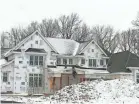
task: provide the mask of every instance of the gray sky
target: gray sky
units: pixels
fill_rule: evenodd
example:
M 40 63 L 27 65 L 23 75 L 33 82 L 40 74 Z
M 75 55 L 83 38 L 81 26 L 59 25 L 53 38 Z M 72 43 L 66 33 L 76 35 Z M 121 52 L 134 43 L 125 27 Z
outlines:
M 3 31 L 9 31 L 12 27 L 21 26 L 26 26 L 32 21 L 36 21 L 41 22 L 42 19 L 47 18 L 58 18 L 61 14 L 65 14 L 67 15 L 73 12 L 74 13 L 78 13 L 82 20 L 90 26 L 93 26 L 98 24 L 101 25 L 112 25 L 115 29 L 120 30 L 124 30 L 130 27 L 132 27 L 131 21 L 135 19 L 137 16 L 137 12 L 139 12 L 139 0 L 0 0 L 0 32 Z

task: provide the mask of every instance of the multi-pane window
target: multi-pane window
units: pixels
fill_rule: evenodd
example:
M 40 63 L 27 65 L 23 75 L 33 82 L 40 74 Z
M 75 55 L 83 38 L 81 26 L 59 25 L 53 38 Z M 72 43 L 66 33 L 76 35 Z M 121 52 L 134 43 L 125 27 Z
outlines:
M 96 59 L 93 59 L 93 67 L 96 67 Z
M 97 59 L 89 59 L 89 67 L 93 67 L 91 66 L 96 67 L 96 63 L 97 65 L 96 60 Z
M 60 65 L 61 63 L 61 59 L 59 58 L 57 58 L 57 64 Z
M 39 56 L 39 65 L 43 65 L 43 56 Z
M 33 65 L 34 57 L 32 56 L 30 56 L 30 65 Z
M 3 82 L 7 82 L 8 80 L 8 73 L 4 72 L 3 75 Z
M 67 59 L 63 59 L 63 64 L 66 65 L 67 63 Z
M 30 65 L 43 65 L 43 56 L 30 56 Z
M 38 56 L 35 56 L 35 65 L 38 65 Z
M 92 59 L 89 59 L 89 66 L 92 67 Z
M 69 59 L 69 64 L 73 64 L 73 60 L 71 59 Z
M 100 60 L 100 65 L 103 66 L 104 65 L 104 61 L 102 60 Z
M 42 74 L 29 74 L 29 87 L 42 87 Z
M 85 64 L 85 59 L 81 59 L 81 64 L 85 65 L 83 64 Z

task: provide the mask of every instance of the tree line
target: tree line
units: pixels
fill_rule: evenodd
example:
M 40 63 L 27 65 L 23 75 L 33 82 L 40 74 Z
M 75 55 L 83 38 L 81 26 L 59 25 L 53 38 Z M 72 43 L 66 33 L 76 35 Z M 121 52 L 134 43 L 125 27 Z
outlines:
M 90 27 L 80 19 L 79 15 L 77 13 L 73 13 L 69 15 L 62 15 L 57 19 L 43 19 L 40 24 L 36 21 L 31 22 L 26 28 L 17 27 L 10 30 L 10 32 L 2 32 L 1 35 L 1 47 L 4 47 L 4 41 L 7 37 L 9 40 L 9 45 L 11 48 L 18 44 L 19 42 L 32 33 L 36 30 L 39 30 L 41 34 L 45 37 L 61 38 L 68 39 L 72 39 L 76 41 L 81 43 L 87 41 L 94 39 L 102 48 L 111 53 L 118 52 L 119 50 L 123 51 L 127 51 L 128 50 L 138 55 L 139 55 L 139 12 L 136 19 L 132 21 L 133 26 L 135 27 L 134 29 L 130 29 L 123 31 L 115 31 L 113 27 L 111 26 L 104 26 L 99 25 Z M 8 37 L 4 34 L 9 34 L 9 36 Z

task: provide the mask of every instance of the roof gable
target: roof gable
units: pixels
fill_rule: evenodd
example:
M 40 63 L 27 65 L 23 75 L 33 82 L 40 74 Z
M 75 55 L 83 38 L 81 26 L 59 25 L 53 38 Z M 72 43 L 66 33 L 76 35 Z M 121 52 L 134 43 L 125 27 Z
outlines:
M 11 53 L 13 53 L 11 52 L 18 50 L 16 51 L 20 51 L 20 49 L 19 48 L 25 43 L 33 36 L 36 34 L 40 36 L 50 47 L 53 51 L 57 52 L 51 44 L 40 34 L 38 30 L 36 30 L 36 31 L 32 33 L 32 34 L 28 36 L 20 42 L 13 48 L 6 53 L 5 54 L 4 56 L 6 57 Z
M 86 50 L 92 43 L 93 42 L 101 51 L 104 55 L 108 56 L 102 48 L 93 40 L 89 41 L 85 43 L 80 44 L 83 45 L 79 47 L 82 49 L 79 49 L 77 54 L 79 54 Z

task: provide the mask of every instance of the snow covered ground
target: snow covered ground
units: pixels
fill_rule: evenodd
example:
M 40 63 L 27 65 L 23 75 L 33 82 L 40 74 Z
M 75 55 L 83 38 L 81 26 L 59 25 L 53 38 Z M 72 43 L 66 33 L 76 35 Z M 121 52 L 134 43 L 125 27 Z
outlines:
M 58 91 L 53 95 L 52 95 L 49 97 L 43 97 L 45 96 L 39 97 L 17 97 L 7 97 L 2 96 L 1 99 L 2 100 L 9 100 L 21 102 L 25 102 L 25 104 L 139 104 L 139 84 L 136 84 L 130 80 L 124 79 L 118 80 L 120 79 L 115 79 L 117 80 L 112 80 L 106 81 L 102 80 L 88 81 L 80 83 L 76 85 L 73 85 L 67 86 L 62 89 Z

